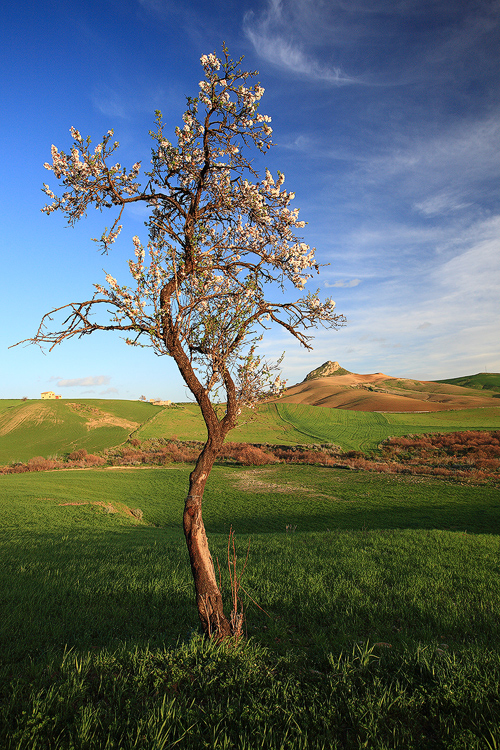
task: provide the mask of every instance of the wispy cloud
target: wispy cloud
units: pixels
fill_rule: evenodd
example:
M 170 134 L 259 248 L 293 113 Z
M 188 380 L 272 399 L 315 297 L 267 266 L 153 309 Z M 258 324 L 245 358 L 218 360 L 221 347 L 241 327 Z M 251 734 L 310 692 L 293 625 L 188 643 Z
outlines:
M 450 237 L 449 244 L 454 246 L 453 256 L 448 253 L 435 255 L 413 273 L 406 272 L 404 265 L 388 279 L 380 278 L 378 282 L 368 285 L 363 295 L 350 302 L 348 295 L 337 308 L 348 317 L 348 325 L 337 332 L 317 331 L 313 352 L 305 354 L 299 347 L 285 340 L 273 341 L 275 349 L 286 349 L 285 367 L 291 381 L 299 381 L 309 371 L 327 359 L 336 360 L 348 369 L 358 372 L 382 371 L 389 375 L 431 379 L 470 374 L 483 370 L 500 371 L 500 362 L 498 348 L 498 323 L 500 312 L 498 285 L 500 277 L 500 215 L 472 223 L 464 232 L 458 245 L 458 237 Z
M 469 208 L 472 204 L 468 202 L 461 201 L 454 193 L 442 192 L 431 196 L 421 201 L 414 204 L 414 209 L 426 217 L 434 217 L 447 214 Z
M 358 286 L 361 282 L 360 278 L 356 278 L 351 280 L 339 280 L 333 283 L 325 282 L 324 286 L 327 288 L 350 288 Z
M 129 108 L 122 94 L 108 86 L 100 86 L 94 92 L 92 96 L 92 101 L 95 108 L 102 114 L 108 117 L 124 119 L 128 118 L 129 114 Z
M 268 0 L 267 7 L 260 15 L 251 10 L 245 14 L 243 24 L 245 34 L 252 44 L 257 54 L 267 61 L 281 68 L 309 78 L 327 82 L 337 85 L 363 83 L 358 79 L 346 74 L 340 65 L 327 65 L 320 63 L 313 54 L 304 50 L 305 45 L 300 38 L 301 27 L 314 8 L 313 4 L 305 0 L 300 3 L 300 15 L 298 19 L 293 17 L 293 13 L 285 12 L 290 9 L 290 2 L 285 10 L 282 0 Z
M 404 196 L 413 196 L 413 207 L 425 215 L 432 216 L 469 207 L 475 192 L 480 199 L 490 188 L 489 180 L 497 180 L 500 167 L 500 110 L 481 117 L 475 118 L 470 116 L 459 122 L 441 123 L 439 134 L 426 133 L 422 136 L 408 128 L 406 134 L 394 134 L 388 149 L 378 149 L 371 157 L 368 153 L 364 161 L 360 161 L 359 179 L 367 180 L 375 186 L 385 182 L 397 183 Z
M 101 375 L 99 376 L 89 376 L 82 378 L 66 379 L 62 379 L 57 382 L 57 387 L 75 387 L 98 386 L 106 385 L 110 382 L 110 378 L 107 376 Z

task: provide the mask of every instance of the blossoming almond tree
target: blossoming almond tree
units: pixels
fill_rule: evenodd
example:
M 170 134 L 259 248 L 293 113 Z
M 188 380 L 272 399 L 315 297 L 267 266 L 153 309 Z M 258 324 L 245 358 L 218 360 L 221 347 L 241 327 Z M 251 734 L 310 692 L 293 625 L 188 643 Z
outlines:
M 270 324 L 280 326 L 310 349 L 308 330 L 321 325 L 335 329 L 344 322 L 331 299 L 321 302 L 317 293 L 303 294 L 293 303 L 280 296 L 287 285 L 302 290 L 318 267 L 314 251 L 294 234 L 305 225 L 291 205 L 295 195 L 285 189 L 283 173 L 274 178 L 267 169 L 265 179 L 260 179 L 246 154 L 250 146 L 265 154 L 271 145 L 270 118 L 258 110 L 264 89 L 250 81 L 257 73 L 243 71 L 224 46 L 221 60 L 214 53 L 201 58 L 204 75 L 197 97 L 188 99 L 182 127 L 176 127 L 174 144 L 165 137 L 161 112 L 157 111 L 150 172 L 145 172 L 145 185 L 139 185 L 140 162 L 128 170 L 111 159 L 119 144 L 113 141 L 112 129 L 95 148 L 72 126 L 73 143 L 69 155 L 52 146 L 52 163 L 43 165 L 62 182 L 63 192 L 58 198 L 45 183 L 44 190 L 52 201 L 42 209 L 45 213 L 64 212 L 71 226 L 84 216 L 88 208 L 115 209 L 114 224 L 97 240 L 105 253 L 119 234 L 125 206 L 140 201 L 150 206 L 147 246 L 133 236 L 135 259 L 128 261 L 133 282 L 129 287 L 106 275 L 107 286 L 97 284 L 91 300 L 68 304 L 45 315 L 31 343 L 56 345 L 66 339 L 99 331 L 124 331 L 128 345 L 152 346 L 156 353 L 172 357 L 201 410 L 207 429 L 207 440 L 191 474 L 184 511 L 183 522 L 195 586 L 198 613 L 205 632 L 223 638 L 239 631 L 239 615 L 226 618 L 202 519 L 202 499 L 207 479 L 228 432 L 235 426 L 242 407 L 254 404 L 266 391 L 278 394 L 284 386 L 275 368 L 257 354 L 257 343 Z M 62 313 L 65 319 L 60 330 L 51 330 L 53 315 Z M 217 410 L 216 401 L 224 401 L 223 411 Z

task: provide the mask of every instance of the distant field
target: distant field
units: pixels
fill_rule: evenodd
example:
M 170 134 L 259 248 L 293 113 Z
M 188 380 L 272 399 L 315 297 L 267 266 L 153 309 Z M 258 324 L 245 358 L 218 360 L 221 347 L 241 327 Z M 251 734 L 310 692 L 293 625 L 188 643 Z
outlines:
M 500 392 L 500 373 L 479 373 L 475 375 L 440 380 L 435 382 L 454 385 L 481 390 L 487 390 Z
M 26 461 L 35 456 L 53 456 L 84 448 L 90 453 L 113 447 L 133 436 L 142 440 L 161 438 L 203 441 L 206 437 L 206 429 L 198 406 L 190 402 L 163 408 L 137 401 L 90 400 L 0 401 L 0 464 Z M 429 432 L 448 432 L 472 429 L 488 430 L 500 428 L 500 407 L 424 413 L 382 413 L 335 409 L 283 402 L 260 405 L 256 410 L 243 413 L 240 426 L 229 434 L 228 440 L 232 442 L 264 443 L 290 445 L 318 443 L 332 443 L 345 450 L 374 450 L 386 437 Z
M 390 436 L 402 436 L 409 433 L 446 432 L 473 429 L 498 429 L 500 425 L 500 407 L 424 413 L 391 413 L 361 412 L 287 403 L 274 403 L 260 406 L 254 413 L 243 414 L 249 420 L 229 434 L 228 440 L 236 442 L 266 443 L 287 445 L 313 443 L 333 443 L 345 450 L 375 450 L 380 442 Z M 181 409 L 163 409 L 146 425 L 137 431 L 137 437 L 144 439 L 175 436 L 185 440 L 204 440 L 206 433 L 199 409 L 195 404 L 184 404 Z
M 137 429 L 157 412 L 158 408 L 150 404 L 137 401 L 81 400 L 65 400 L 29 400 L 25 402 L 9 400 L 0 400 L 0 463 L 28 460 L 34 456 L 48 456 L 83 448 L 90 452 L 102 450 L 125 441 L 131 432 Z

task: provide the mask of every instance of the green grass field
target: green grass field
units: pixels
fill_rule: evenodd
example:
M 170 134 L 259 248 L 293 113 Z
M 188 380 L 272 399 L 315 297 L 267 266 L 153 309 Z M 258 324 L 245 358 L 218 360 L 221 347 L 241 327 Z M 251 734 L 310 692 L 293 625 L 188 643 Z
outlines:
M 314 443 L 333 443 L 345 450 L 373 450 L 389 436 L 401 436 L 412 433 L 445 432 L 473 429 L 498 429 L 500 425 L 500 407 L 480 409 L 423 413 L 379 413 L 352 411 L 278 402 L 261 406 L 253 412 L 245 412 L 242 417 L 242 424 L 229 434 L 228 440 L 236 442 L 267 443 L 288 445 Z M 206 432 L 199 408 L 193 404 L 184 404 L 175 410 L 163 409 L 146 425 L 138 430 L 137 437 L 144 439 L 175 436 L 182 440 L 205 440 Z
M 198 405 L 189 403 L 164 408 L 137 401 L 89 400 L 76 401 L 0 401 L 0 464 L 26 461 L 33 457 L 63 455 L 83 447 L 90 453 L 104 450 L 122 443 L 132 436 L 143 440 L 175 437 L 181 440 L 205 440 L 206 430 Z M 276 402 L 243 412 L 240 425 L 228 435 L 228 441 L 291 445 L 317 443 L 332 443 L 344 450 L 375 450 L 386 437 L 429 432 L 446 432 L 471 429 L 488 430 L 500 428 L 500 407 L 425 413 L 370 413 Z
M 198 634 L 193 584 L 180 524 L 190 467 L 174 465 L 162 468 L 67 471 L 0 476 L 2 531 L 0 544 L 0 746 L 6 750 L 68 750 L 202 748 L 246 750 L 332 748 L 490 750 L 500 747 L 500 590 L 498 583 L 500 552 L 500 496 L 498 490 L 419 477 L 379 475 L 306 466 L 215 467 L 208 483 L 203 512 L 212 552 L 224 569 L 229 525 L 236 529 L 239 570 L 251 536 L 249 563 L 242 584 L 261 609 L 246 597 L 248 640 L 235 647 L 205 643 Z M 141 507 L 144 519 L 138 522 L 126 509 Z
M 500 373 L 479 373 L 475 375 L 435 381 L 439 383 L 444 383 L 482 390 L 487 390 L 500 392 Z

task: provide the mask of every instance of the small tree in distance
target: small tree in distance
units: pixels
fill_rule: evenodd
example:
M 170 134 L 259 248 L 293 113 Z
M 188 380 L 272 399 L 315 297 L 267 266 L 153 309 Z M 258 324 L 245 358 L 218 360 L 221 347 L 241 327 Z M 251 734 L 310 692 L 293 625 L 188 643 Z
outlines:
M 279 373 L 257 353 L 258 341 L 271 323 L 282 327 L 310 350 L 308 330 L 319 325 L 335 329 L 344 322 L 331 299 L 321 302 L 317 292 L 305 294 L 295 301 L 278 301 L 288 282 L 301 291 L 318 267 L 313 250 L 293 233 L 306 225 L 298 218 L 299 210 L 290 207 L 294 194 L 283 189 L 284 175 L 259 177 L 245 153 L 250 146 L 265 154 L 271 145 L 270 118 L 258 110 L 264 89 L 247 81 L 258 74 L 240 69 L 241 60 L 232 61 L 224 44 L 221 60 L 214 53 L 200 58 L 204 73 L 196 98 L 188 98 L 182 126 L 175 129 L 176 145 L 165 137 L 161 112 L 157 111 L 150 171 L 145 186 L 138 184 L 139 161 L 129 170 L 110 160 L 118 145 L 111 129 L 95 148 L 72 126 L 73 145 L 68 155 L 52 146 L 52 164 L 43 165 L 61 181 L 64 191 L 58 198 L 45 183 L 43 189 L 53 202 L 41 209 L 48 214 L 61 210 L 73 226 L 92 207 L 118 210 L 111 228 L 106 228 L 98 242 L 106 253 L 122 229 L 120 222 L 125 206 L 141 201 L 150 207 L 146 248 L 137 236 L 133 238 L 135 258 L 129 262 L 133 286 L 122 285 L 108 274 L 106 287 L 96 283 L 93 298 L 83 302 L 72 302 L 45 315 L 31 343 L 57 345 L 63 340 L 99 331 L 125 331 L 127 344 L 151 346 L 157 354 L 171 356 L 200 408 L 207 428 L 207 439 L 190 476 L 183 523 L 195 585 L 197 609 L 204 631 L 221 639 L 238 632 L 237 618 L 226 619 L 202 518 L 202 499 L 207 479 L 228 432 L 235 427 L 242 407 L 254 405 L 265 393 L 279 394 L 283 388 Z M 50 330 L 54 314 L 64 315 L 60 330 Z

